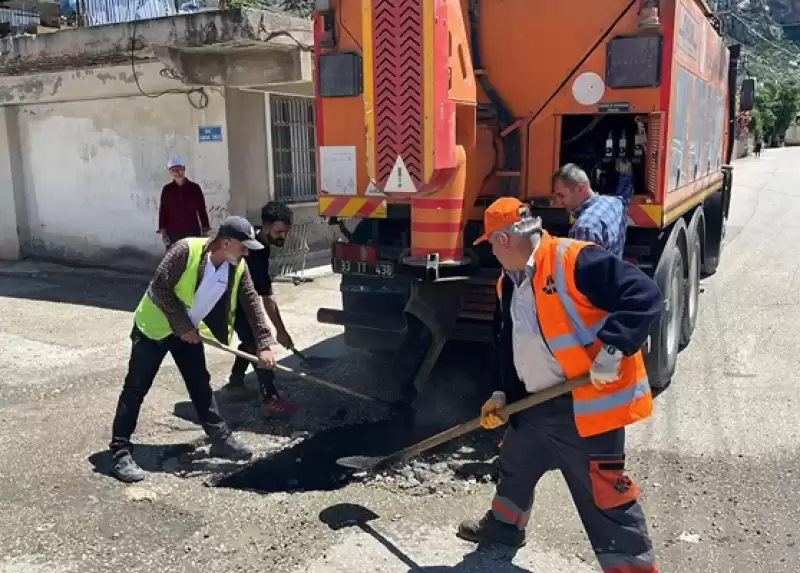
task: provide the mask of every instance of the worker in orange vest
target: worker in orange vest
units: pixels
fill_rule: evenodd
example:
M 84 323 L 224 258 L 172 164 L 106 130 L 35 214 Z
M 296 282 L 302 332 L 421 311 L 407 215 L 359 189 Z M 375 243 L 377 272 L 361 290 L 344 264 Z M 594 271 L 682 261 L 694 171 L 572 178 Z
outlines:
M 500 306 L 497 338 L 500 373 L 497 389 L 482 408 L 482 426 L 488 429 L 509 424 L 501 449 L 499 481 L 491 508 L 482 519 L 462 522 L 457 535 L 473 542 L 490 541 L 517 547 L 524 545 L 536 484 L 547 470 L 561 469 L 604 573 L 656 573 L 657 567 L 642 508 L 637 501 L 638 487 L 624 472 L 625 426 L 651 416 L 652 398 L 641 351 L 652 323 L 660 317 L 663 301 L 658 286 L 637 267 L 618 258 L 593 243 L 551 237 L 521 201 L 507 197 L 496 200 L 484 213 L 484 234 L 475 242 L 489 241 L 504 271 L 497 285 Z M 589 373 L 592 383 L 503 420 L 496 410 L 524 396 Z

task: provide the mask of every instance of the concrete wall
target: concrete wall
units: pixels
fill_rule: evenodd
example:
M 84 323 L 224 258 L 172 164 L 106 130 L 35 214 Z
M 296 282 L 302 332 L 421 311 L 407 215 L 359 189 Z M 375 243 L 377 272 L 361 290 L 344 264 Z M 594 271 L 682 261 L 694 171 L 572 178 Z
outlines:
M 311 45 L 313 41 L 311 22 L 272 11 L 240 8 L 218 11 L 214 10 L 110 25 L 86 27 L 33 36 L 19 36 L 0 39 L 0 75 L 28 74 L 131 62 L 131 39 L 135 38 L 134 52 L 137 59 L 149 58 L 157 51 L 172 68 L 183 69 L 191 76 L 192 82 L 204 84 L 233 75 L 241 79 L 245 65 L 227 56 L 240 50 L 246 60 L 253 60 L 254 52 L 260 52 L 255 67 L 250 70 L 255 74 L 275 74 L 281 78 L 269 81 L 310 81 L 311 55 L 309 51 L 297 49 L 299 45 Z M 195 56 L 204 51 L 215 61 L 209 66 L 203 65 Z M 291 36 L 272 33 L 276 31 L 289 31 Z M 258 85 L 258 83 L 234 84 L 228 81 L 226 85 Z
M 137 63 L 135 73 L 130 64 L 18 76 L 0 76 L 0 260 L 31 256 L 117 268 L 151 270 L 163 254 L 163 247 L 156 233 L 158 204 L 161 188 L 168 180 L 165 164 L 171 154 L 180 154 L 187 163 L 189 177 L 203 186 L 213 225 L 229 213 L 241 214 L 258 224 L 261 206 L 274 197 L 269 157 L 267 91 L 311 96 L 314 87 L 308 82 L 289 82 L 267 88 L 203 88 L 209 99 L 206 109 L 195 109 L 184 92 L 150 97 L 171 90 L 187 91 L 187 86 L 163 73 L 162 63 Z M 327 262 L 330 242 L 336 231 L 318 218 L 316 202 L 293 206 L 297 219 L 291 243 L 275 253 L 280 270 L 290 274 L 313 261 Z M 223 142 L 198 142 L 198 126 L 222 126 Z M 199 103 L 200 94 L 193 93 L 190 101 Z
M 26 227 L 24 205 L 24 196 L 21 178 L 21 158 L 17 143 L 19 142 L 16 108 L 0 108 L 0 259 L 16 259 L 22 255 L 22 243 L 21 239 L 27 236 L 24 230 Z
M 160 75 L 160 63 L 138 65 L 135 79 L 129 66 L 124 66 L 10 78 L 0 80 L 0 99 L 17 104 L 0 108 L 0 252 L 1 258 L 16 258 L 19 254 L 123 268 L 152 268 L 163 254 L 163 247 L 156 232 L 160 189 L 169 180 L 165 163 L 172 154 L 180 154 L 187 164 L 189 177 L 203 186 L 212 224 L 227 215 L 230 190 L 225 102 L 221 88 L 205 88 L 208 104 L 201 110 L 200 94 L 170 93 L 156 97 L 143 96 L 135 80 L 146 94 L 159 94 L 169 89 L 187 89 L 183 85 Z M 222 142 L 199 142 L 198 126 L 221 126 Z
M 786 132 L 784 141 L 785 145 L 790 146 L 795 146 L 800 145 L 800 127 L 797 123 L 793 123 Z
M 225 97 L 228 131 L 228 152 L 230 172 L 231 197 L 229 208 L 231 212 L 248 217 L 253 223 L 260 222 L 260 208 L 272 198 L 270 180 L 267 144 L 268 131 L 265 114 L 265 93 L 258 91 L 247 91 L 228 89 Z
M 748 135 L 748 136 L 736 138 L 734 144 L 734 148 L 733 159 L 738 159 L 743 158 L 750 154 L 752 151 L 754 143 L 754 139 L 752 135 Z
M 228 211 L 229 179 L 226 142 L 198 142 L 198 126 L 221 126 L 225 137 L 224 99 L 219 92 L 209 91 L 209 107 L 199 111 L 191 106 L 184 95 L 167 95 L 157 98 L 137 97 L 23 106 L 18 113 L 20 140 L 24 169 L 24 187 L 30 238 L 28 251 L 31 255 L 120 267 L 149 267 L 163 255 L 163 246 L 156 232 L 160 190 L 168 180 L 166 161 L 174 153 L 186 161 L 188 176 L 203 187 L 210 216 L 218 220 Z

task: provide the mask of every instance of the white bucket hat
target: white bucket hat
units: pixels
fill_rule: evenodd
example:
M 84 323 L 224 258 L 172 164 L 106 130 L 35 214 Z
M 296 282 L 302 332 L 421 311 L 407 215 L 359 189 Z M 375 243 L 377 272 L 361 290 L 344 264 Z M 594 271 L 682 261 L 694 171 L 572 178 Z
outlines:
M 176 155 L 171 157 L 167 164 L 167 170 L 177 167 L 183 167 L 185 166 L 183 162 L 180 157 Z

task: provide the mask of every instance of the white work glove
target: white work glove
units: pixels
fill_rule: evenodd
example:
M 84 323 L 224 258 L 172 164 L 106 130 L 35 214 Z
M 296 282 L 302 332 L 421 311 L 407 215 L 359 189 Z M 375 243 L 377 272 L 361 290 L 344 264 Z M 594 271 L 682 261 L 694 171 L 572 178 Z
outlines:
M 597 389 L 602 390 L 605 385 L 618 381 L 621 376 L 621 363 L 623 356 L 621 351 L 609 345 L 605 345 L 596 356 L 590 370 L 590 376 L 592 383 Z
M 500 415 L 495 411 L 506 406 L 506 396 L 504 392 L 500 391 L 495 391 L 489 399 L 483 405 L 481 409 L 481 426 L 485 429 L 492 429 L 501 426 L 507 422 L 507 418 Z

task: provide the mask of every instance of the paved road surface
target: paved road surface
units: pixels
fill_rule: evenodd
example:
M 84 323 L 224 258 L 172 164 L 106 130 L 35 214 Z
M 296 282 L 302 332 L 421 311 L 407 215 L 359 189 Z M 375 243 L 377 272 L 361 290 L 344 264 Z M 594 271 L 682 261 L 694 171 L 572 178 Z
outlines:
M 124 486 L 103 475 L 109 424 L 126 366 L 130 315 L 143 286 L 126 280 L 43 274 L 0 278 L 0 573 L 128 571 L 154 572 L 261 571 L 296 573 L 495 572 L 578 573 L 598 570 L 559 474 L 548 475 L 539 487 L 529 545 L 515 555 L 497 550 L 477 551 L 451 535 L 459 519 L 484 512 L 493 488 L 482 472 L 452 475 L 461 458 L 480 462 L 494 454 L 492 435 L 457 444 L 426 464 L 375 480 L 342 485 L 329 460 L 341 448 L 382 439 L 377 425 L 344 434 L 322 432 L 304 442 L 304 431 L 315 432 L 338 424 L 379 420 L 386 412 L 283 377 L 279 384 L 304 410 L 290 425 L 261 421 L 254 406 L 225 404 L 225 410 L 246 440 L 266 453 L 294 447 L 271 462 L 260 462 L 223 487 L 206 487 L 237 468 L 175 446 L 200 439 L 178 373 L 168 361 L 146 401 L 139 427 L 137 458 L 152 472 L 141 486 Z M 719 274 L 704 281 L 698 330 L 689 348 L 682 353 L 676 383 L 659 399 L 655 418 L 631 429 L 629 456 L 634 477 L 639 480 L 663 572 L 795 572 L 799 566 L 796 523 L 800 522 L 800 405 L 798 401 L 797 345 L 800 296 L 800 149 L 778 149 L 737 164 L 728 242 Z M 314 310 L 339 299 L 335 277 L 297 287 L 282 285 L 278 295 L 296 342 L 318 354 L 336 358 L 344 352 L 336 329 L 315 325 Z M 442 425 L 469 415 L 481 396 L 462 388 L 481 366 L 453 352 L 435 376 L 426 423 Z M 363 392 L 378 392 L 379 364 L 357 355 L 334 363 L 327 375 Z M 347 526 L 345 502 L 375 513 L 368 527 Z M 231 362 L 219 351 L 208 351 L 210 367 L 219 383 Z M 271 489 L 275 493 L 259 493 L 246 488 Z

